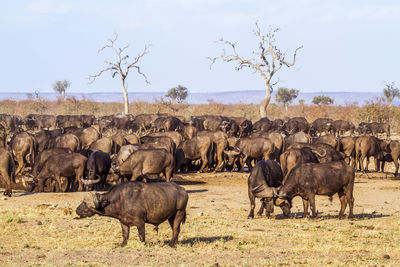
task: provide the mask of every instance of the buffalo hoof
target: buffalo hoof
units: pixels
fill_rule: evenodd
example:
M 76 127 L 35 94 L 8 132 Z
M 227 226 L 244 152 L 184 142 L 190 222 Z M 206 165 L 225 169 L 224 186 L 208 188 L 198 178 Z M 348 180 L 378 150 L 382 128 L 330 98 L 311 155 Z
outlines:
M 257 214 L 258 216 L 262 216 L 263 214 L 259 212 Z
M 248 215 L 248 217 L 246 218 L 250 219 L 254 219 L 254 215 Z
M 123 247 L 127 245 L 127 242 L 125 241 L 121 243 L 120 246 Z

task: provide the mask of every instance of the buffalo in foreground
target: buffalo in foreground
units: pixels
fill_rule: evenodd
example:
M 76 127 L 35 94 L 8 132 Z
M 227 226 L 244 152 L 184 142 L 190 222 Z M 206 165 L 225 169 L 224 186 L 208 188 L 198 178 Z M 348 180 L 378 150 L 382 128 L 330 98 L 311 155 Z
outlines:
M 278 163 L 272 160 L 263 160 L 258 162 L 251 172 L 248 179 L 248 193 L 250 201 L 250 212 L 247 218 L 254 218 L 255 198 L 261 198 L 261 206 L 257 214 L 261 216 L 265 207 L 266 210 L 266 216 L 269 217 L 274 210 L 273 198 L 276 197 L 278 189 L 282 184 L 283 176 L 281 169 Z
M 289 174 L 285 183 L 279 191 L 279 198 L 275 200 L 275 204 L 281 207 L 284 212 L 284 215 L 288 216 L 292 205 L 292 199 L 296 196 L 302 196 L 304 210 L 303 217 L 307 217 L 309 201 L 311 207 L 312 217 L 317 217 L 317 212 L 315 202 L 315 195 L 326 195 L 330 197 L 337 193 L 341 203 L 341 208 L 339 214 L 339 219 L 342 219 L 347 205 L 349 203 L 349 219 L 353 217 L 353 211 L 354 201 L 353 192 L 355 176 L 355 170 L 343 161 L 334 161 L 336 162 L 318 163 L 307 163 L 301 164 L 294 168 Z
M 184 223 L 186 219 L 186 208 L 188 200 L 188 195 L 184 188 L 173 183 L 145 183 L 144 182 L 129 182 L 112 187 L 108 192 L 101 194 L 97 193 L 93 195 L 93 199 L 86 199 L 77 207 L 76 212 L 81 218 L 90 217 L 96 214 L 110 217 L 118 219 L 121 224 L 123 239 L 121 246 L 125 246 L 129 237 L 130 227 L 137 226 L 140 241 L 145 242 L 145 223 L 149 223 L 155 225 L 157 230 L 158 225 L 168 220 L 173 232 L 170 246 L 174 246 L 177 242 L 181 223 Z

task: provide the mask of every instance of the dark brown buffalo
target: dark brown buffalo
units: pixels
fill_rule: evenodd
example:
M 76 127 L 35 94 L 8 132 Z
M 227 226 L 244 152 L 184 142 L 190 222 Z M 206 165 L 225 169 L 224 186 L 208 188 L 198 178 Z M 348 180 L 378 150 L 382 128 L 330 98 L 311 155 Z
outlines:
M 137 125 L 140 131 L 144 131 L 148 129 L 152 126 L 152 123 L 161 115 L 157 114 L 138 114 L 140 115 L 136 115 L 133 121 L 133 123 Z
M 327 162 L 344 160 L 345 155 L 342 153 L 337 151 L 329 145 L 325 144 L 313 144 L 295 143 L 288 148 L 299 148 L 297 149 L 303 148 L 310 148 L 315 155 L 317 156 L 318 160 L 320 163 Z
M 81 115 L 79 116 L 81 123 L 82 121 L 82 126 L 86 128 L 86 127 L 90 127 L 96 123 L 97 123 L 96 117 L 93 115 Z
M 301 131 L 286 137 L 285 140 L 285 148 L 287 148 L 293 144 L 298 143 L 303 143 L 310 144 L 312 139 L 310 135 L 304 132 Z
M 284 132 L 277 132 L 273 131 L 275 132 L 264 133 L 266 132 L 257 132 L 252 134 L 251 137 L 258 137 L 267 138 L 271 140 L 274 143 L 275 149 L 274 153 L 271 155 L 271 159 L 273 159 L 279 161 L 279 158 L 281 154 L 284 150 L 285 146 L 285 136 Z
M 112 155 L 111 160 L 112 158 L 112 162 L 116 165 L 120 165 L 129 158 L 129 157 L 133 152 L 138 150 L 139 149 L 139 145 L 138 144 L 134 145 L 130 144 L 128 145 L 126 145 L 122 146 L 118 153 L 116 155 Z
M 12 193 L 12 184 L 15 183 L 15 172 L 14 174 L 15 169 L 14 162 L 12 156 L 10 152 L 4 148 L 0 148 L 0 176 L 2 180 L 5 185 L 5 191 L 2 193 L 5 195 L 11 197 Z
M 355 168 L 355 142 L 357 138 L 358 137 L 354 137 L 348 136 L 350 137 L 343 137 L 339 138 L 339 151 L 345 154 L 345 162 L 347 158 L 348 159 L 347 163 L 354 168 Z
M 275 145 L 270 139 L 266 138 L 258 137 L 254 138 L 250 137 L 246 137 L 240 139 L 235 146 L 234 150 L 225 150 L 224 152 L 228 157 L 229 161 L 228 164 L 233 165 L 235 158 L 240 156 L 240 160 L 241 170 L 239 171 L 243 171 L 244 163 L 246 163 L 250 172 L 252 168 L 251 160 L 253 159 L 257 160 L 261 159 L 268 160 L 275 151 Z
M 251 172 L 248 179 L 248 193 L 250 201 L 250 212 L 247 218 L 254 218 L 255 198 L 261 198 L 261 206 L 257 214 L 261 216 L 265 207 L 266 211 L 266 215 L 268 218 L 272 212 L 273 214 L 274 208 L 273 200 L 277 195 L 278 188 L 282 185 L 283 174 L 279 165 L 277 162 L 270 160 L 263 160 L 258 162 Z
M 27 129 L 36 130 L 46 129 L 48 130 L 57 128 L 56 127 L 56 117 L 52 115 L 34 114 L 29 114 L 24 118 L 24 122 L 27 128 Z
M 133 152 L 126 161 L 119 165 L 112 164 L 112 170 L 113 174 L 111 180 L 116 181 L 120 178 L 126 177 L 133 181 L 139 178 L 148 175 L 160 175 L 162 172 L 167 181 L 171 181 L 170 180 L 173 174 L 174 166 L 174 159 L 172 155 L 167 150 L 163 149 L 146 149 L 142 150 L 138 150 Z
M 339 214 L 339 219 L 342 219 L 347 205 L 349 203 L 349 219 L 353 217 L 353 211 L 354 201 L 353 192 L 355 176 L 355 170 L 343 161 L 335 161 L 337 162 L 319 163 L 307 163 L 301 164 L 294 168 L 289 174 L 285 183 L 279 191 L 279 197 L 276 201 L 275 204 L 281 207 L 285 215 L 288 216 L 292 205 L 292 199 L 296 196 L 302 196 L 304 210 L 303 214 L 303 218 L 307 216 L 309 201 L 311 207 L 312 217 L 317 217 L 317 212 L 315 202 L 315 195 L 326 195 L 330 197 L 337 193 L 341 203 L 341 208 Z
M 38 175 L 34 178 L 29 178 L 25 180 L 28 182 L 33 180 L 38 185 L 39 192 L 43 192 L 45 183 L 47 179 L 52 178 L 56 180 L 56 191 L 59 192 L 61 191 L 61 177 L 65 177 L 68 178 L 68 182 L 67 189 L 71 190 L 74 184 L 78 183 L 78 191 L 82 191 L 83 187 L 82 181 L 85 169 L 85 165 L 87 158 L 80 154 L 76 153 L 68 153 L 64 154 L 55 154 L 50 156 L 44 164 L 41 170 Z
M 51 147 L 52 146 L 54 146 L 53 142 L 54 140 L 51 135 L 49 130 L 40 130 L 34 134 L 35 139 L 37 140 L 38 146 L 38 152 L 42 152 L 42 151 Z
M 63 134 L 63 135 L 57 137 L 56 136 L 54 148 L 68 148 L 72 151 L 75 152 L 79 152 L 81 148 L 80 140 L 79 139 L 76 135 L 72 134 Z
M 192 138 L 196 136 L 198 131 L 197 128 L 191 125 L 185 125 L 183 131 L 183 136 L 185 140 L 191 139 Z
M 71 128 L 65 129 L 65 133 L 70 133 L 74 134 L 79 138 L 81 145 L 81 149 L 88 149 L 91 144 L 99 139 L 100 139 L 100 133 L 97 129 L 93 127 L 83 128 L 76 128 L 75 127 Z
M 188 195 L 184 188 L 179 186 L 174 183 L 155 183 L 129 182 L 112 187 L 108 192 L 101 194 L 94 194 L 92 199 L 86 199 L 77 207 L 76 212 L 81 218 L 90 217 L 96 214 L 102 216 L 106 216 L 118 219 L 121 224 L 123 239 L 121 246 L 125 246 L 129 238 L 130 226 L 136 226 L 138 230 L 138 234 L 141 241 L 145 243 L 145 223 L 153 224 L 158 230 L 158 225 L 167 220 L 168 220 L 173 232 L 170 244 L 173 248 L 177 242 L 180 231 L 180 225 L 186 221 L 186 208 L 188 200 Z
M 111 167 L 111 160 L 109 154 L 102 151 L 96 151 L 91 153 L 86 162 L 85 179 L 82 179 L 82 182 L 85 186 L 87 190 L 92 190 L 94 184 L 96 184 L 96 190 L 104 190 L 107 186 L 106 179 L 108 174 Z
M 201 159 L 202 163 L 201 167 L 199 172 L 202 172 L 208 163 L 211 159 L 212 141 L 210 137 L 206 135 L 198 136 L 182 142 L 178 148 L 175 156 L 176 162 L 176 171 L 181 170 L 182 166 L 187 166 L 190 162 L 194 160 Z
M 239 123 L 239 137 L 246 137 L 250 135 L 252 133 L 253 129 L 253 125 L 251 121 L 246 119 L 246 120 L 243 121 Z
M 381 134 L 385 133 L 387 138 L 390 137 L 390 124 L 388 123 L 382 123 L 372 122 L 371 125 L 371 130 L 373 135 L 378 136 L 376 135 Z
M 353 134 L 355 129 L 355 125 L 352 123 L 348 121 L 342 120 L 336 120 L 332 122 L 332 128 L 333 134 L 339 136 L 344 135 L 345 132 L 350 132 L 350 134 Z
M 79 128 L 82 127 L 82 123 L 80 118 L 79 115 L 60 115 L 56 116 L 56 124 L 58 128 L 75 127 Z
M 94 142 L 90 145 L 88 150 L 91 151 L 100 151 L 100 150 L 106 153 L 111 154 L 113 153 L 114 143 L 112 139 L 108 137 L 104 137 Z
M 33 177 L 36 177 L 38 175 L 42 168 L 44 164 L 50 156 L 57 154 L 64 154 L 73 153 L 73 151 L 71 149 L 67 148 L 52 148 L 43 151 L 39 153 L 37 159 L 36 159 L 32 169 L 32 173 Z
M 389 152 L 388 147 L 390 140 L 381 140 L 373 136 L 359 136 L 355 142 L 355 155 L 356 165 L 359 166 L 362 172 L 368 171 L 369 159 L 372 155 L 374 157 L 375 171 L 379 171 L 378 160 L 378 156 L 380 152 Z M 364 169 L 364 162 L 365 158 L 367 162 Z M 357 164 L 358 161 L 358 165 Z
M 126 141 L 127 144 L 139 144 L 140 142 L 140 138 L 135 134 L 127 134 L 129 135 L 125 135 L 124 137 Z
M 6 130 L 3 125 L 0 124 L 0 147 L 6 147 L 7 141 L 7 134 Z
M 221 116 L 211 115 L 205 115 L 204 118 L 203 127 L 204 125 L 204 130 L 209 131 L 216 131 L 221 130 L 230 122 L 229 118 Z
M 227 134 L 221 131 L 209 132 L 211 131 L 203 131 L 199 133 L 198 132 L 198 136 L 208 136 L 213 144 L 213 156 L 212 158 L 213 162 L 209 162 L 209 166 L 211 167 L 215 167 L 216 172 L 217 171 L 221 171 L 224 167 L 224 159 L 223 155 L 225 150 L 227 146 L 227 142 L 228 136 Z
M 310 127 L 310 126 L 307 120 L 303 117 L 293 117 L 295 118 L 291 118 L 285 123 L 284 128 L 290 135 L 300 132 L 309 133 Z
M 318 118 L 310 124 L 310 134 L 314 136 L 315 135 L 321 134 L 324 133 L 330 133 L 332 130 L 332 126 L 333 120 L 329 118 Z
M 20 173 L 24 169 L 26 164 L 32 167 L 34 163 L 37 154 L 38 144 L 34 136 L 26 132 L 22 132 L 13 136 L 10 142 L 10 149 L 13 156 L 18 165 L 18 167 L 15 173 L 16 175 Z
M 171 138 L 174 142 L 176 147 L 178 147 L 183 140 L 184 140 L 183 135 L 176 131 L 163 131 L 165 132 L 151 133 L 149 136 L 155 137 L 166 136 Z
M 266 117 L 264 117 L 257 121 L 253 124 L 253 131 L 258 132 L 268 132 L 272 130 L 272 121 L 271 121 Z
M 111 138 L 113 142 L 113 146 L 112 153 L 114 154 L 119 152 L 120 148 L 124 145 L 126 145 L 126 139 L 125 139 L 123 134 L 121 133 L 117 133 L 112 136 L 111 137 Z
M 358 126 L 357 128 L 357 132 L 361 134 L 371 134 L 375 136 L 377 136 L 380 132 L 381 134 L 386 133 L 387 138 L 388 137 L 390 137 L 390 124 L 386 123 L 379 123 L 375 122 L 369 123 L 365 122 L 361 122 Z
M 339 142 L 337 138 L 334 135 L 330 134 L 326 134 L 328 135 L 313 137 L 311 143 L 314 144 L 325 144 L 329 145 L 335 149 L 339 151 Z
M 183 128 L 183 123 L 177 118 L 173 116 L 168 116 L 166 117 L 160 117 L 155 120 L 152 124 L 152 128 L 156 131 L 158 132 L 177 131 L 181 131 Z
M 381 151 L 378 155 L 378 168 L 381 163 L 381 171 L 384 172 L 384 168 L 385 162 L 393 162 L 395 166 L 395 170 L 394 175 L 397 176 L 399 167 L 400 149 L 400 142 L 392 140 L 389 144 L 386 151 Z
M 173 155 L 175 154 L 176 148 L 175 142 L 169 137 L 167 136 L 160 136 L 156 137 L 148 136 L 144 136 L 140 138 L 141 143 L 144 144 L 155 143 L 157 144 L 162 143 L 167 147 L 162 147 L 164 148 L 170 153 Z
M 286 182 L 287 177 L 292 169 L 296 166 L 302 163 L 308 163 L 310 162 L 315 163 L 319 163 L 318 159 L 315 154 L 314 154 L 310 148 L 304 147 L 306 148 L 293 148 L 286 150 L 282 155 L 281 153 L 280 160 L 281 167 L 284 177 L 282 184 Z
M 188 124 L 195 127 L 199 133 L 199 131 L 204 131 L 204 123 L 205 117 L 199 116 L 192 116 L 189 121 Z

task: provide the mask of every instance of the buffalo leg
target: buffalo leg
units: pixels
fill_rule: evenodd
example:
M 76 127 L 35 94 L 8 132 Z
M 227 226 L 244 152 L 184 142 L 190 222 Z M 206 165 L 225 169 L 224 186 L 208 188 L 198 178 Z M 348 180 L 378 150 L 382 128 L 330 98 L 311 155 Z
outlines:
M 173 247 L 176 245 L 180 231 L 180 226 L 182 221 L 184 221 L 186 215 L 186 211 L 178 210 L 172 222 L 173 226 L 172 227 L 173 232 L 172 234 L 172 238 L 170 244 L 171 247 Z M 170 223 L 171 225 L 171 220 Z
M 142 222 L 140 222 L 136 224 L 136 226 L 138 230 L 138 232 L 139 238 L 141 242 L 145 242 L 145 225 L 144 221 Z
M 249 195 L 250 205 L 250 212 L 248 216 L 248 218 L 254 218 L 255 201 L 255 197 L 253 193 L 249 190 L 248 195 Z
M 128 225 L 124 224 L 121 221 L 122 234 L 123 238 L 123 242 L 121 243 L 121 247 L 124 247 L 127 243 L 128 238 L 129 240 L 130 227 Z
M 306 218 L 308 214 L 308 209 L 309 203 L 308 199 L 302 199 L 303 203 L 303 208 L 304 212 L 303 213 L 302 218 Z
M 349 213 L 348 217 L 349 219 L 353 218 L 353 214 L 354 200 L 355 200 L 353 196 L 353 188 L 354 184 L 349 184 L 345 190 L 346 198 L 346 199 L 349 206 Z
M 398 155 L 394 155 L 392 156 L 393 160 L 393 161 L 395 165 L 395 171 L 394 175 L 397 176 L 399 167 L 398 159 Z
M 18 167 L 15 173 L 16 175 L 20 173 L 24 168 L 25 166 L 23 157 L 22 157 L 19 155 L 16 156 L 16 162 L 17 160 Z
M 343 191 L 339 191 L 338 194 L 340 200 L 341 206 L 341 207 L 338 218 L 341 219 L 343 218 L 343 215 L 347 205 L 346 196 Z
M 263 199 L 260 199 L 261 205 L 259 211 L 258 210 L 257 215 L 262 216 L 264 209 L 265 205 Z
M 199 168 L 199 172 L 203 172 L 204 168 L 207 166 L 208 162 L 207 154 L 206 151 L 202 153 L 201 156 L 202 164 L 200 170 Z
M 378 172 L 380 171 L 378 164 L 378 160 L 377 157 L 374 156 L 375 171 Z M 384 165 L 384 161 L 382 161 L 383 163 Z M 383 169 L 382 167 L 382 171 L 383 173 Z
M 56 188 L 56 192 L 61 192 L 61 179 L 60 174 L 57 174 L 55 175 L 56 185 L 57 183 Z
M 7 172 L 3 172 L 5 173 L 0 173 L 3 178 L 4 178 L 3 181 L 4 181 L 6 186 L 5 185 L 5 190 L 3 194 L 9 197 L 11 197 L 12 191 L 11 185 L 11 181 L 10 177 Z
M 317 214 L 315 202 L 315 195 L 311 195 L 310 197 L 309 195 L 310 206 L 312 214 L 312 216 L 310 217 L 314 218 L 318 215 Z

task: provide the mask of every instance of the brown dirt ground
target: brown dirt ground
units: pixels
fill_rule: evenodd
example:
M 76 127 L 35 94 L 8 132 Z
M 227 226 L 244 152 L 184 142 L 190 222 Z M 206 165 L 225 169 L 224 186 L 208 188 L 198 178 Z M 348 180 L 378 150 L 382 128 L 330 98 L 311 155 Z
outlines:
M 330 203 L 327 197 L 317 197 L 316 203 L 319 214 L 318 219 L 299 219 L 303 206 L 299 197 L 295 197 L 290 220 L 283 218 L 281 210 L 276 208 L 274 218 L 257 217 L 252 220 L 247 219 L 249 204 L 247 193 L 247 173 L 212 173 L 208 174 L 180 174 L 176 176 L 189 193 L 188 215 L 186 224 L 182 226 L 179 242 L 176 248 L 171 248 L 165 243 L 171 239 L 171 232 L 168 223 L 162 223 L 158 235 L 149 224 L 146 228 L 146 244 L 141 243 L 138 239 L 136 228 L 132 227 L 128 245 L 122 248 L 117 245 L 122 241 L 120 225 L 116 219 L 96 216 L 87 219 L 75 220 L 75 209 L 87 193 L 26 193 L 19 190 L 13 197 L 0 200 L 0 266 L 109 266 L 149 266 L 158 265 L 205 266 L 232 265 L 250 266 L 283 265 L 340 265 L 361 266 L 375 265 L 400 266 L 400 180 L 395 178 L 390 174 L 369 173 L 365 175 L 357 174 L 355 189 L 355 219 L 350 221 L 346 219 L 338 221 L 337 216 L 340 205 L 336 195 Z M 260 205 L 257 200 L 256 212 Z

